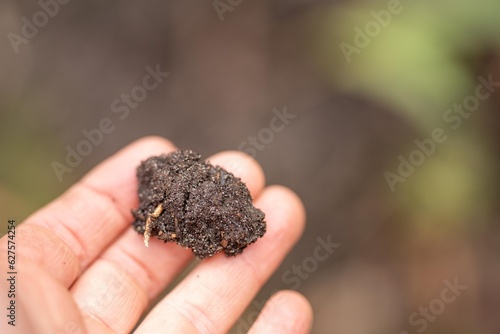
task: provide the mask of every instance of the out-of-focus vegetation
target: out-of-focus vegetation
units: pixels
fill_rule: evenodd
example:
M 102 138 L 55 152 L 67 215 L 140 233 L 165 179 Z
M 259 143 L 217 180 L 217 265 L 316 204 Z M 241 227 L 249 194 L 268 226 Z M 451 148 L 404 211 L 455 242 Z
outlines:
M 364 30 L 367 23 L 375 20 L 371 13 L 386 10 L 390 1 L 376 1 L 348 3 L 334 6 L 314 16 L 318 23 L 320 31 L 317 41 L 316 57 L 326 70 L 329 78 L 335 85 L 345 91 L 358 92 L 385 100 L 398 107 L 399 111 L 406 114 L 420 126 L 435 127 L 440 121 L 445 110 L 474 91 L 477 81 L 471 65 L 477 64 L 485 53 L 500 49 L 500 21 L 497 16 L 500 11 L 500 3 L 492 0 L 473 1 L 401 1 L 399 14 L 392 15 L 387 26 L 380 29 L 380 33 L 371 38 L 369 45 L 361 49 L 360 54 L 353 54 L 351 63 L 347 62 L 339 47 L 342 42 L 354 44 L 355 26 Z
M 402 183 L 397 183 L 395 191 L 386 198 L 395 205 L 398 217 L 394 223 L 406 233 L 392 235 L 391 240 L 398 239 L 406 245 L 391 249 L 400 253 L 399 261 L 408 262 L 401 266 L 408 276 L 405 284 L 410 292 L 407 301 L 409 310 L 424 306 L 439 289 L 435 284 L 443 277 L 454 275 L 469 283 L 472 291 L 461 304 L 462 310 L 446 310 L 444 317 L 424 330 L 431 333 L 492 332 L 499 325 L 470 314 L 491 314 L 491 307 L 498 306 L 499 292 L 493 292 L 491 273 L 498 272 L 498 266 L 492 263 L 492 257 L 499 261 L 492 244 L 498 243 L 499 161 L 498 113 L 500 109 L 500 93 L 498 88 L 467 116 L 460 116 L 461 122 L 451 126 L 445 114 L 457 104 L 463 104 L 466 98 L 475 95 L 480 76 L 500 82 L 499 60 L 500 44 L 500 2 L 496 1 L 401 1 L 399 14 L 392 14 L 388 24 L 382 25 L 368 33 L 366 24 L 377 22 L 372 12 L 388 11 L 388 1 L 367 1 L 347 2 L 317 9 L 311 17 L 311 25 L 315 27 L 313 57 L 328 82 L 339 91 L 370 97 L 391 108 L 408 122 L 413 132 L 405 139 L 395 137 L 394 140 L 403 140 L 399 154 L 406 159 L 419 148 L 413 141 L 431 139 L 434 129 L 443 129 L 446 135 L 445 143 L 435 143 L 437 149 Z M 397 174 L 400 161 L 396 153 L 393 158 L 387 160 L 387 169 Z M 380 333 L 385 332 L 367 325 L 353 332 L 359 333 Z M 353 333 L 349 320 L 333 328 Z M 350 291 L 365 289 L 369 283 L 351 283 Z M 415 330 L 403 315 L 400 329 Z M 344 42 L 356 48 L 355 52 L 348 52 L 340 46 Z M 359 29 L 365 33 L 357 45 L 355 39 Z M 491 297 L 475 299 L 480 290 Z M 361 306 L 363 296 L 357 309 L 369 313 L 369 308 Z M 372 275 L 374 270 L 367 270 L 365 274 Z M 321 321 L 323 330 L 327 322 Z M 377 301 L 370 306 L 378 307 Z
M 478 109 L 455 130 L 443 120 L 445 112 L 455 104 L 462 103 L 467 96 L 473 95 L 479 82 L 476 77 L 480 75 L 487 78 L 490 74 L 481 62 L 488 55 L 500 50 L 500 2 L 487 0 L 478 2 L 445 0 L 436 2 L 428 1 L 399 1 L 398 14 L 392 14 L 385 27 L 379 24 L 379 33 L 368 34 L 369 44 L 346 58 L 339 45 L 344 41 L 355 47 L 355 26 L 366 32 L 368 22 L 377 22 L 372 13 L 383 11 L 387 13 L 389 1 L 377 1 L 349 3 L 333 6 L 314 15 L 319 31 L 315 46 L 315 56 L 328 79 L 340 90 L 372 97 L 391 106 L 409 120 L 418 130 L 416 139 L 430 138 L 434 128 L 443 128 L 448 136 L 446 143 L 438 146 L 436 151 L 400 188 L 394 198 L 403 203 L 418 224 L 425 220 L 440 230 L 440 224 L 466 224 L 470 217 L 479 211 L 483 212 L 495 205 L 497 199 L 491 197 L 497 184 L 491 182 L 497 162 L 488 149 L 488 139 L 481 130 L 485 118 L 481 113 L 492 112 L 494 95 L 488 100 L 482 101 Z M 406 158 L 417 147 L 412 143 L 408 144 Z

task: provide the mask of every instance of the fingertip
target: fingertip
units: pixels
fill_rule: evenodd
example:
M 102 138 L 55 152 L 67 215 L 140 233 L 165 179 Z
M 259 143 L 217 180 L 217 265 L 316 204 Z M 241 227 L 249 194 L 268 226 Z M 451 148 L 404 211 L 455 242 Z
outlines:
M 154 135 L 149 135 L 151 136 L 146 136 L 138 139 L 126 146 L 123 150 L 144 148 L 150 151 L 164 152 L 166 153 L 177 149 L 176 145 L 171 141 L 163 137 Z
M 265 177 L 263 169 L 255 159 L 246 153 L 238 151 L 224 151 L 213 155 L 207 159 L 211 163 L 214 165 L 219 166 L 230 172 L 241 179 L 247 186 L 253 198 L 257 198 L 264 187 L 265 183 Z
M 266 187 L 257 204 L 266 214 L 266 220 L 274 222 L 281 225 L 273 227 L 277 230 L 288 230 L 293 236 L 298 238 L 302 233 L 305 227 L 306 219 L 306 214 L 305 207 L 300 198 L 295 192 L 288 188 L 280 185 L 272 185 L 267 187 Z M 293 233 L 289 230 L 293 228 Z
M 132 142 L 120 150 L 108 159 L 98 165 L 87 175 L 82 179 L 87 180 L 91 180 L 103 174 L 110 175 L 112 171 L 127 169 L 132 163 L 133 171 L 137 165 L 143 160 L 153 155 L 167 154 L 177 149 L 173 143 L 167 139 L 159 136 L 146 136 Z
M 271 298 L 275 300 L 282 306 L 287 309 L 293 314 L 300 313 L 303 318 L 308 322 L 312 322 L 313 316 L 313 309 L 311 304 L 307 298 L 299 292 L 292 290 L 282 290 L 275 293 Z
M 84 180 L 92 180 L 94 178 L 105 175 L 107 176 L 112 175 L 112 171 L 128 169 L 131 167 L 135 172 L 135 167 L 142 161 L 153 155 L 167 154 L 177 149 L 173 143 L 167 139 L 157 136 L 147 136 L 136 140 L 126 146 L 120 150 L 111 157 L 100 164 L 91 171 L 88 175 L 84 177 Z
M 312 327 L 313 315 L 313 311 L 310 303 L 305 297 L 296 291 L 288 290 L 284 290 L 276 293 L 268 300 L 259 316 L 252 327 L 249 333 L 260 333 L 264 332 L 283 333 L 309 333 Z
M 305 207 L 301 199 L 298 194 L 289 188 L 281 185 L 272 185 L 268 187 L 269 190 L 277 193 L 284 198 L 286 198 L 290 205 L 294 207 L 296 212 L 295 212 L 301 220 L 306 221 L 306 212 Z

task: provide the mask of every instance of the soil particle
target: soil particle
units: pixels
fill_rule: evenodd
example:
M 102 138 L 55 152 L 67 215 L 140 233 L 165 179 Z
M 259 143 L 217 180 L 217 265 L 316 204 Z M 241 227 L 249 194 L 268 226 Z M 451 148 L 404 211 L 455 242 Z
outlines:
M 137 169 L 139 204 L 139 208 L 133 211 L 134 218 L 133 227 L 139 233 L 144 235 L 144 241 L 147 247 L 151 235 L 161 240 L 176 242 L 182 246 L 192 249 L 193 253 L 200 258 L 210 257 L 222 250 L 228 256 L 233 256 L 242 252 L 244 248 L 265 234 L 266 226 L 263 212 L 253 206 L 251 195 L 245 184 L 238 178 L 220 167 L 212 165 L 208 162 L 201 161 L 201 156 L 190 150 L 184 150 L 165 155 L 151 157 L 141 163 Z

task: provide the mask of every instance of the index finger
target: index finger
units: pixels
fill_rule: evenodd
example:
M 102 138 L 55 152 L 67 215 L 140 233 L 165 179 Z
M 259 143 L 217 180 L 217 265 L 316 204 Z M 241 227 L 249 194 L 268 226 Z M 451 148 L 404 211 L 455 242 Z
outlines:
M 39 264 L 64 284 L 68 288 L 84 269 L 120 234 L 130 225 L 132 218 L 130 210 L 137 205 L 137 193 L 136 168 L 140 161 L 152 155 L 165 154 L 175 150 L 175 146 L 167 140 L 159 137 L 146 137 L 131 144 L 93 169 L 89 174 L 58 198 L 32 215 L 19 227 L 17 237 L 19 254 L 33 260 Z

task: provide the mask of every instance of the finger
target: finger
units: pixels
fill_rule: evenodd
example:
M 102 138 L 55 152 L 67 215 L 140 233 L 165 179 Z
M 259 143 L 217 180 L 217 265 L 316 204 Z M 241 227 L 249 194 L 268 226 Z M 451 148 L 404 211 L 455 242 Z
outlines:
M 194 332 L 213 333 L 220 333 L 227 332 L 275 269 L 299 237 L 303 229 L 305 218 L 304 208 L 301 202 L 295 194 L 286 188 L 278 186 L 273 186 L 265 189 L 256 202 L 256 206 L 265 211 L 268 229 L 264 237 L 248 247 L 243 253 L 233 258 L 227 258 L 220 254 L 201 263 L 168 295 L 155 307 L 138 329 L 136 333 L 151 333 L 159 328 L 172 333 L 190 333 Z
M 84 178 L 60 197 L 28 218 L 26 222 L 19 227 L 19 252 L 24 256 L 38 263 L 47 271 L 63 282 L 65 286 L 69 286 L 75 279 L 96 257 L 105 247 L 127 228 L 132 220 L 130 209 L 137 206 L 137 183 L 135 174 L 137 165 L 144 159 L 150 156 L 170 152 L 176 148 L 169 141 L 156 137 L 149 137 L 136 141 L 99 165 Z
M 216 154 L 206 159 L 215 166 L 219 166 L 225 169 L 241 179 L 247 186 L 251 194 L 253 199 L 256 199 L 264 187 L 265 183 L 265 178 L 263 170 L 257 161 L 249 155 L 246 154 L 239 151 L 225 151 Z
M 150 241 L 149 249 L 145 247 L 142 241 L 142 236 L 136 233 L 133 229 L 129 229 L 98 258 L 78 280 L 71 289 L 75 299 L 83 312 L 93 316 L 88 319 L 92 326 L 110 328 L 117 332 L 126 332 L 130 331 L 151 300 L 172 281 L 193 258 L 192 252 L 173 243 L 165 243 L 155 238 Z M 242 153 L 232 151 L 217 154 L 209 158 L 212 163 L 220 166 L 240 177 L 248 186 L 254 197 L 258 197 L 264 185 L 264 176 L 261 168 L 255 160 Z M 103 295 L 103 288 L 106 293 L 106 298 L 95 298 L 96 295 Z M 108 286 L 116 287 L 110 293 Z
M 86 332 L 80 313 L 69 292 L 62 284 L 49 274 L 44 271 L 39 265 L 18 255 L 17 274 L 14 281 L 11 283 L 3 279 L 0 284 L 3 288 L 4 283 L 14 284 L 14 288 L 10 287 L 15 295 L 11 300 L 16 300 L 14 327 L 8 326 L 10 329 L 0 332 L 9 333 L 15 328 L 17 333 L 82 333 Z M 0 329 L 5 324 L 7 324 L 7 320 L 2 319 Z M 7 296 L 7 294 L 2 292 L 2 296 Z
M 264 307 L 262 311 L 248 333 L 249 334 L 268 333 L 281 334 L 302 334 L 309 333 L 311 329 L 313 314 L 311 305 L 304 296 L 294 291 L 280 291 L 271 297 Z

